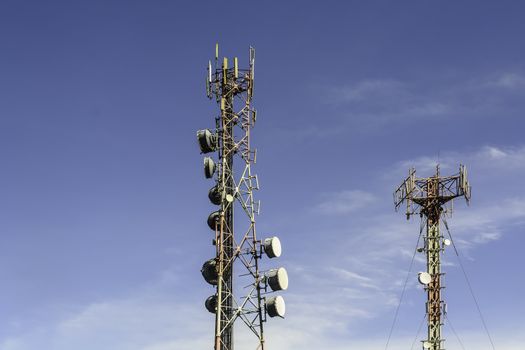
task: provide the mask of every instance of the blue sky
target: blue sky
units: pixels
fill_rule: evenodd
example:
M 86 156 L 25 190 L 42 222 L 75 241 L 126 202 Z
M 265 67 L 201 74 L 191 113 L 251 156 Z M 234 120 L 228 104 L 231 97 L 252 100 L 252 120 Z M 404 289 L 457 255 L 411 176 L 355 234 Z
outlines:
M 255 95 L 258 120 L 252 136 L 259 155 L 255 170 L 260 177 L 262 209 L 258 222 L 258 234 L 280 236 L 284 250 L 281 260 L 264 263 L 285 265 L 290 274 L 286 320 L 269 320 L 266 330 L 269 349 L 383 349 L 417 238 L 419 222 L 394 212 L 391 194 L 414 165 L 419 176 L 430 176 L 439 158 L 443 173 L 456 173 L 459 163 L 468 165 L 473 197 L 470 207 L 458 201 L 449 223 L 497 349 L 518 350 L 525 340 L 523 319 L 525 283 L 519 278 L 525 221 L 525 190 L 521 182 L 525 171 L 525 125 L 524 4 L 508 1 L 357 1 L 289 2 L 47 1 L 4 0 L 0 4 L 0 299 L 0 350 L 181 350 L 212 347 L 213 320 L 202 304 L 212 291 L 199 274 L 200 267 L 213 253 L 206 218 L 213 209 L 206 196 L 211 183 L 202 177 L 202 160 L 195 141 L 195 130 L 212 126 L 217 107 L 204 96 L 205 68 L 219 40 L 222 55 L 237 56 L 246 65 L 249 45 L 257 49 Z M 445 254 L 448 315 L 467 349 L 491 349 L 452 249 Z M 425 295 L 416 281 L 417 271 L 424 269 L 423 257 L 418 255 L 389 349 L 407 349 L 412 343 L 424 311 Z M 444 327 L 447 349 L 461 348 L 449 327 Z

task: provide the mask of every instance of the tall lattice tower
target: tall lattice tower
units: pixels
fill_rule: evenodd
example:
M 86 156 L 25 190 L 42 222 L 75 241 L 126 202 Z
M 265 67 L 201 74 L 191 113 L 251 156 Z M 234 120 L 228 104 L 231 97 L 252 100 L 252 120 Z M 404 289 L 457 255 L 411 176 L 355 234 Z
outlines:
M 428 334 L 427 339 L 422 341 L 423 348 L 433 350 L 443 350 L 443 343 L 442 332 L 443 318 L 446 308 L 441 293 L 443 287 L 440 256 L 443 252 L 445 246 L 450 244 L 450 240 L 444 238 L 440 231 L 440 222 L 443 215 L 451 215 L 453 199 L 462 196 L 469 202 L 471 189 L 468 181 L 466 168 L 460 164 L 459 174 L 446 177 L 440 176 L 439 165 L 434 176 L 427 178 L 416 178 L 414 169 L 409 169 L 409 175 L 401 185 L 394 193 L 395 207 L 397 211 L 402 203 L 406 201 L 406 210 L 407 220 L 411 215 L 418 214 L 426 219 L 426 233 L 423 250 L 426 252 L 427 272 L 420 272 L 418 278 L 420 283 L 424 285 L 427 293 L 426 309 L 428 326 Z
M 285 311 L 284 298 L 270 293 L 281 290 L 286 290 L 288 286 L 288 275 L 284 268 L 265 270 L 261 269 L 260 260 L 264 255 L 270 258 L 275 258 L 281 256 L 281 244 L 277 236 L 259 240 L 256 234 L 256 218 L 259 214 L 260 202 L 255 200 L 254 191 L 259 189 L 258 177 L 252 171 L 252 166 L 256 161 L 256 150 L 251 148 L 251 130 L 256 121 L 256 112 L 252 105 L 254 78 L 255 50 L 249 47 L 249 69 L 239 69 L 236 56 L 231 64 L 227 57 L 219 61 L 219 49 L 217 44 L 215 58 L 215 68 L 209 61 L 206 82 L 207 96 L 217 102 L 220 111 L 215 120 L 215 129 L 198 130 L 197 139 L 202 154 L 216 152 L 217 161 L 208 156 L 204 158 L 204 177 L 215 180 L 215 184 L 209 191 L 209 199 L 218 209 L 210 214 L 207 221 L 208 225 L 214 232 L 215 257 L 205 262 L 201 271 L 205 280 L 215 287 L 215 293 L 205 301 L 206 310 L 215 314 L 214 350 L 234 350 L 234 329 L 235 321 L 240 319 L 249 329 L 249 333 L 255 335 L 254 348 L 263 350 L 265 346 L 263 327 L 266 317 L 284 317 Z

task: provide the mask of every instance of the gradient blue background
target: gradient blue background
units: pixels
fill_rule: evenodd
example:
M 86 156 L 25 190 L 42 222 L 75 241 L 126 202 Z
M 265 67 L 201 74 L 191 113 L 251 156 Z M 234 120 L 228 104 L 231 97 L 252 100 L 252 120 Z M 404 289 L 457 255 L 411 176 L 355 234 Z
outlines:
M 299 1 L 279 2 L 227 1 L 1 1 L 0 8 L 0 350 L 180 350 L 212 347 L 213 319 L 203 307 L 203 301 L 212 291 L 198 273 L 202 262 L 214 254 L 205 220 L 212 208 L 206 196 L 211 183 L 204 179 L 194 131 L 212 126 L 218 108 L 205 97 L 204 83 L 207 61 L 213 57 L 215 42 L 220 42 L 222 56 L 239 56 L 241 65 L 246 65 L 249 45 L 257 47 L 255 105 L 259 112 L 253 142 L 259 151 L 255 169 L 260 176 L 262 208 L 257 227 L 261 236 L 279 234 L 284 246 L 283 258 L 265 264 L 287 266 L 291 283 L 286 294 L 287 318 L 266 323 L 269 349 L 383 349 L 418 234 L 418 218 L 407 223 L 401 213 L 394 213 L 391 194 L 406 176 L 409 166 L 416 166 L 419 176 L 430 176 L 438 160 L 444 173 L 455 173 L 460 162 L 468 166 L 474 195 L 470 208 L 457 201 L 454 216 L 448 219 L 497 349 L 522 349 L 525 335 L 521 249 L 525 224 L 525 152 L 523 111 L 525 106 L 524 5 L 516 1 Z M 452 249 L 445 253 L 448 315 L 466 348 L 491 349 Z M 424 269 L 423 256 L 418 256 L 389 349 L 407 349 L 412 343 L 424 311 L 424 294 L 416 280 L 417 271 Z M 445 325 L 446 348 L 460 348 L 460 343 Z

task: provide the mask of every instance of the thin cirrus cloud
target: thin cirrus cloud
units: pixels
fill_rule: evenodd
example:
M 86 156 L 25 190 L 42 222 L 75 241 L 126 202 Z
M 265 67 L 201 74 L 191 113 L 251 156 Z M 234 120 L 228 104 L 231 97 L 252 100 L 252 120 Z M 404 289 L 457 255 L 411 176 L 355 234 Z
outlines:
M 335 88 L 323 89 L 328 92 L 322 97 L 325 103 L 335 108 L 344 107 L 344 113 L 361 123 L 366 122 L 375 125 L 393 122 L 407 122 L 434 117 L 449 118 L 459 115 L 480 118 L 491 115 L 492 111 L 496 110 L 500 113 L 510 108 L 506 102 L 510 94 L 521 93 L 525 92 L 525 77 L 517 72 L 507 72 L 497 74 L 491 73 L 482 78 L 452 78 L 445 84 L 440 84 L 438 79 L 429 78 L 420 80 L 405 81 L 390 79 L 366 79 Z
M 338 90 L 338 96 L 341 100 L 348 101 L 360 101 L 380 97 L 405 97 L 408 95 L 408 91 L 404 83 L 394 80 L 366 79 Z
M 323 214 L 348 214 L 363 208 L 375 202 L 377 199 L 373 194 L 360 190 L 345 190 L 345 191 L 330 193 L 326 193 L 322 195 L 323 199 L 315 208 L 319 212 Z
M 512 89 L 516 90 L 517 89 L 521 89 L 525 88 L 525 77 L 518 73 L 514 73 L 508 72 L 506 73 L 500 74 L 493 77 L 494 78 L 487 79 L 485 83 L 480 85 L 486 87 L 501 88 Z
M 323 123 L 322 127 L 311 122 L 294 126 L 293 133 L 275 130 L 276 134 L 289 140 L 302 141 L 313 138 L 322 139 L 342 136 L 349 130 L 355 130 L 361 133 L 374 133 L 394 123 L 397 125 L 429 120 L 444 122 L 459 118 L 469 120 L 521 115 L 524 105 L 521 99 L 515 97 L 525 93 L 525 76 L 519 72 L 505 72 L 503 73 L 488 73 L 475 78 L 449 77 L 445 83 L 441 77 L 422 77 L 410 80 L 382 79 L 368 78 L 337 87 L 316 86 L 312 88 L 317 97 L 321 91 L 319 102 L 330 110 L 326 115 L 336 119 L 336 123 Z
M 370 79 L 366 79 L 350 85 L 331 90 L 330 96 L 326 96 L 325 101 L 335 107 L 345 106 L 345 112 L 362 122 L 364 120 L 375 125 L 379 122 L 385 123 L 391 120 L 396 120 L 402 117 L 410 120 L 430 116 L 442 115 L 450 110 L 449 102 L 439 93 L 422 92 L 415 83 L 395 80 Z
M 423 156 L 408 160 L 399 161 L 395 166 L 394 172 L 387 173 L 390 175 L 394 173 L 398 176 L 400 174 L 407 171 L 409 167 L 415 167 L 419 172 L 424 173 L 434 171 L 437 164 L 439 163 L 440 168 L 449 171 L 457 170 L 460 164 L 464 164 L 471 168 L 484 170 L 477 173 L 472 171 L 472 175 L 476 176 L 487 177 L 487 171 L 494 172 L 517 171 L 522 168 L 525 168 L 525 146 L 521 145 L 501 147 L 487 145 L 470 152 L 446 152 L 438 156 L 440 157 Z
M 209 315 L 200 304 L 190 303 L 172 295 L 168 298 L 159 296 L 168 294 L 174 288 L 160 281 L 155 284 L 120 297 L 91 303 L 78 308 L 76 312 L 70 314 L 65 310 L 61 311 L 62 316 L 54 320 L 49 320 L 45 325 L 5 339 L 0 344 L 0 350 L 30 350 L 34 349 L 59 350 L 91 350 L 95 348 L 99 350 L 166 350 L 170 349 L 187 350 L 206 347 L 208 338 L 204 335 L 212 331 L 212 324 Z M 209 324 L 209 331 L 204 325 Z

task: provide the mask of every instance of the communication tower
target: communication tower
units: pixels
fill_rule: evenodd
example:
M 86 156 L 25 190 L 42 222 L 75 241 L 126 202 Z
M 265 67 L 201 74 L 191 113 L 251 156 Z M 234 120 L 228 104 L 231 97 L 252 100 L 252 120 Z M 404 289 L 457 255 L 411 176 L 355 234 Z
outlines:
M 433 350 L 443 350 L 443 342 L 441 330 L 443 323 L 442 317 L 446 312 L 446 306 L 440 293 L 443 287 L 440 256 L 443 252 L 445 246 L 450 245 L 451 242 L 440 233 L 440 220 L 443 215 L 452 215 L 453 199 L 464 196 L 468 204 L 470 200 L 471 188 L 467 179 L 466 166 L 460 165 L 458 174 L 451 176 L 440 176 L 440 170 L 438 165 L 434 176 L 427 178 L 417 178 L 415 169 L 409 169 L 409 175 L 394 193 L 394 199 L 396 212 L 405 201 L 407 221 L 414 213 L 426 218 L 426 232 L 423 249 L 426 253 L 427 271 L 419 273 L 418 278 L 420 283 L 424 285 L 427 293 L 426 309 L 428 328 L 428 334 L 427 339 L 422 341 L 423 348 Z
M 249 68 L 239 69 L 237 56 L 231 62 L 225 57 L 219 62 L 219 48 L 217 43 L 214 68 L 208 61 L 206 84 L 206 95 L 217 102 L 220 111 L 215 120 L 215 128 L 197 131 L 197 140 L 202 153 L 216 153 L 216 160 L 208 156 L 204 158 L 204 177 L 215 180 L 214 186 L 209 190 L 208 197 L 212 204 L 218 206 L 218 210 L 212 212 L 207 219 L 207 224 L 214 233 L 215 256 L 204 263 L 201 272 L 205 280 L 215 287 L 215 293 L 205 301 L 205 306 L 208 311 L 215 314 L 214 350 L 234 350 L 234 324 L 239 319 L 257 339 L 254 348 L 262 350 L 265 348 L 263 326 L 267 317 L 284 317 L 285 311 L 284 299 L 279 295 L 271 295 L 275 291 L 286 290 L 288 286 L 288 276 L 286 270 L 282 267 L 275 269 L 263 270 L 260 265 L 261 258 L 265 255 L 269 258 L 275 258 L 281 256 L 281 244 L 279 238 L 272 236 L 261 241 L 256 234 L 256 219 L 260 210 L 260 201 L 255 200 L 254 191 L 259 189 L 258 177 L 252 171 L 252 166 L 256 161 L 256 150 L 251 148 L 251 131 L 256 121 L 256 112 L 252 105 L 254 82 L 255 50 L 250 46 L 249 53 Z

